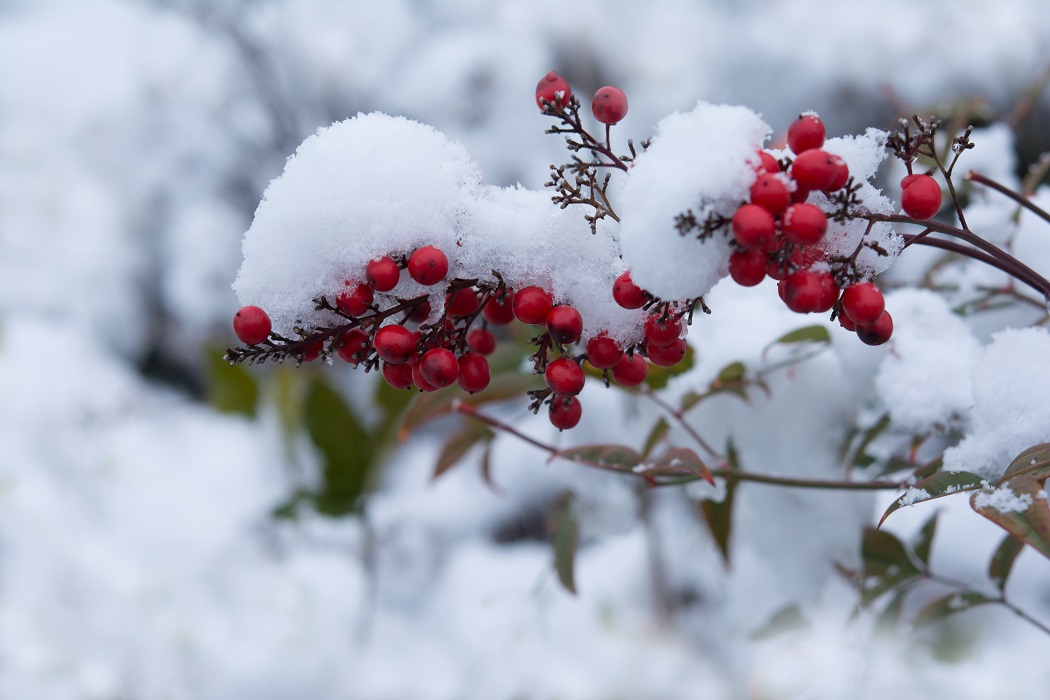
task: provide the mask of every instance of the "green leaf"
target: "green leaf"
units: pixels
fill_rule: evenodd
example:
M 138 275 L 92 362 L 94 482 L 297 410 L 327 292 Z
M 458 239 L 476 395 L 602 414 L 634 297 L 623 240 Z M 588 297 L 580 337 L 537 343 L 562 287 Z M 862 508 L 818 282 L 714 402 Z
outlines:
M 765 357 L 769 350 L 777 345 L 789 345 L 803 343 L 809 343 L 826 344 L 831 342 L 831 337 L 827 328 L 823 325 L 818 325 L 809 326 L 794 330 L 782 336 L 770 343 L 763 349 L 762 356 Z
M 362 426 L 339 394 L 331 388 L 318 376 L 310 380 L 303 406 L 304 424 L 311 439 L 319 451 L 323 461 L 323 486 L 314 498 L 319 512 L 335 516 L 351 513 L 359 506 L 358 500 L 366 488 L 375 446 L 371 432 Z
M 989 576 L 1001 592 L 1004 590 L 1015 560 L 1024 547 L 1024 542 L 1011 534 L 1007 534 L 994 554 L 989 564 Z
M 573 595 L 577 593 L 574 578 L 574 563 L 578 546 L 579 530 L 578 522 L 575 512 L 575 498 L 571 492 L 561 497 L 555 505 L 550 515 L 550 526 L 554 556 L 554 566 L 562 586 Z
M 960 612 L 985 604 L 998 601 L 973 591 L 963 591 L 944 596 L 932 602 L 920 609 L 911 622 L 915 628 L 928 625 Z
M 206 354 L 207 396 L 210 405 L 219 412 L 237 414 L 249 417 L 255 417 L 259 396 L 259 389 L 255 377 L 243 365 L 231 365 L 222 359 L 221 352 L 216 352 L 210 348 Z
M 642 456 L 635 450 L 627 446 L 611 444 L 599 444 L 595 445 L 586 445 L 568 449 L 552 455 L 550 459 L 560 458 L 572 461 L 580 461 L 631 472 L 643 462 Z
M 864 563 L 864 576 L 880 576 L 902 572 L 919 573 L 903 544 L 897 537 L 887 532 L 868 527 L 865 529 L 862 540 L 862 559 Z
M 672 448 L 663 454 L 657 461 L 639 473 L 645 476 L 690 474 L 699 476 L 712 485 L 715 483 L 710 471 L 698 455 L 692 450 L 688 448 Z
M 457 401 L 472 406 L 478 406 L 514 398 L 519 399 L 525 398 L 526 391 L 542 388 L 544 380 L 536 375 L 529 375 L 513 372 L 493 376 L 488 387 L 484 391 L 471 395 L 455 386 L 432 392 L 419 394 L 403 415 L 399 429 L 399 438 L 404 439 L 425 423 L 450 413 L 454 410 Z
M 995 523 L 1011 534 L 1030 545 L 1045 556 L 1050 558 L 1050 512 L 1040 483 L 1028 476 L 1015 476 L 1002 486 L 994 490 L 987 490 L 973 494 L 971 504 L 974 510 Z M 989 499 L 995 492 L 1008 488 L 1015 497 L 1031 499 L 1026 510 L 999 510 Z
M 996 485 L 997 486 L 1013 476 L 1024 474 L 1038 481 L 1045 481 L 1050 474 L 1050 443 L 1044 443 L 1028 448 L 1016 457 L 1006 469 L 1003 476 Z
M 466 420 L 459 431 L 450 435 L 443 446 L 438 458 L 432 477 L 435 480 L 460 461 L 470 449 L 479 443 L 491 441 L 495 434 L 485 424 L 475 420 Z
M 907 491 L 887 508 L 879 522 L 879 528 L 883 524 L 889 515 L 903 507 L 947 496 L 962 491 L 970 491 L 981 488 L 987 483 L 981 476 L 968 472 L 939 472 L 920 481 L 911 486 Z
M 878 421 L 870 428 L 864 432 L 858 445 L 854 452 L 849 466 L 857 466 L 862 467 L 867 466 L 874 462 L 874 458 L 869 457 L 865 461 L 865 453 L 867 449 L 876 438 L 890 426 L 890 415 L 887 413 L 882 415 Z
M 694 359 L 695 353 L 692 346 L 687 346 L 686 354 L 682 360 L 677 364 L 671 367 L 661 367 L 656 365 L 650 364 L 648 373 L 644 383 L 651 389 L 656 390 L 661 389 L 666 387 L 672 377 L 682 374 L 690 370 L 694 365 Z
M 938 520 L 939 513 L 935 512 L 924 524 L 920 530 L 913 544 L 913 550 L 916 555 L 924 564 L 928 564 L 933 538 L 935 534 Z
M 746 367 L 744 363 L 736 361 L 722 368 L 717 376 L 716 381 L 724 384 L 741 381 L 744 377 L 746 373 Z
M 655 424 L 646 440 L 642 453 L 642 459 L 648 458 L 655 446 L 665 438 L 671 426 L 665 418 L 660 417 L 656 424 Z
M 486 443 L 480 464 L 480 470 L 484 483 L 489 487 L 492 492 L 501 497 L 505 495 L 503 491 L 495 482 L 492 477 L 491 470 L 491 461 L 492 441 Z
M 797 605 L 791 604 L 782 608 L 772 615 L 764 625 L 750 635 L 752 640 L 759 641 L 766 639 L 788 632 L 801 629 L 806 629 L 810 626 Z
M 730 551 L 729 546 L 732 523 L 732 512 L 736 487 L 739 482 L 727 478 L 725 482 L 725 496 L 721 502 L 710 500 L 701 501 L 699 505 L 699 512 L 712 535 L 727 567 L 730 565 Z M 739 456 L 731 439 L 727 444 L 726 455 L 729 469 L 733 471 L 739 471 Z

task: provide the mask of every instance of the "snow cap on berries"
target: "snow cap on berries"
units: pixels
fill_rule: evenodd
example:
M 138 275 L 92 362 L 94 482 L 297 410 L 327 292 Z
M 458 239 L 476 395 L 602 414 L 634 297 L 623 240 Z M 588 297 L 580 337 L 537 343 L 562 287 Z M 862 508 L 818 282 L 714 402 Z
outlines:
M 756 177 L 757 152 L 772 130 L 755 113 L 744 107 L 700 103 L 691 112 L 671 114 L 658 124 L 650 148 L 639 155 L 625 182 L 612 199 L 621 218 L 620 234 L 623 256 L 636 284 L 657 296 L 667 299 L 691 298 L 704 294 L 727 273 L 731 249 L 727 238 L 721 231 L 703 241 L 698 241 L 696 229 L 682 235 L 676 227 L 676 217 L 689 211 L 701 222 L 711 215 L 731 218 L 741 202 L 747 201 L 750 188 Z

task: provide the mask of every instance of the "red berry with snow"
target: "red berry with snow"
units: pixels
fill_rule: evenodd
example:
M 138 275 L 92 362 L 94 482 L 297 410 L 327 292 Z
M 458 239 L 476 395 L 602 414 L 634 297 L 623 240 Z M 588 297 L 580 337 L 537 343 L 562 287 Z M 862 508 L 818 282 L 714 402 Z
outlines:
M 620 88 L 610 86 L 606 86 L 599 89 L 595 94 L 592 101 L 592 111 L 595 117 L 599 122 L 609 125 L 615 124 L 622 120 L 628 111 L 628 105 L 626 96 Z
M 236 312 L 233 321 L 233 327 L 235 334 L 240 341 L 248 345 L 256 345 L 263 342 L 268 338 L 272 328 L 271 320 L 263 309 L 257 306 L 245 306 Z
M 476 328 L 469 332 L 466 338 L 467 345 L 473 351 L 484 355 L 488 355 L 494 352 L 497 343 L 496 338 L 493 333 L 483 328 Z
M 400 273 L 400 269 L 395 261 L 389 257 L 383 257 L 379 259 L 371 261 L 366 265 L 366 281 L 375 291 L 384 292 L 390 291 L 396 287 L 399 281 Z
M 762 173 L 775 174 L 780 172 L 780 165 L 776 158 L 770 154 L 764 151 L 758 151 L 757 153 L 759 161 L 756 171 L 761 175 Z
M 510 290 L 504 289 L 500 294 L 490 297 L 483 308 L 482 313 L 483 318 L 490 324 L 496 326 L 500 326 L 510 324 L 514 319 L 513 302 L 515 294 Z
M 413 280 L 424 286 L 431 286 L 443 280 L 448 273 L 449 265 L 446 255 L 439 249 L 433 246 L 423 246 L 412 253 L 408 262 L 408 271 Z
M 356 328 L 343 332 L 337 352 L 337 355 L 344 361 L 351 364 L 358 364 L 366 360 L 370 352 L 369 337 L 368 333 Z
M 452 316 L 466 316 L 471 314 L 478 309 L 479 301 L 477 294 L 473 289 L 467 288 L 457 290 L 446 302 L 448 314 Z
M 613 297 L 617 304 L 623 308 L 628 309 L 635 309 L 640 308 L 647 303 L 648 298 L 644 291 L 634 283 L 629 270 L 619 275 L 614 282 L 613 289 Z
M 624 352 L 617 343 L 603 333 L 591 338 L 586 344 L 587 360 L 596 369 L 608 369 L 613 367 L 624 357 Z
M 374 299 L 373 290 L 369 285 L 362 283 L 356 283 L 349 281 L 344 281 L 344 291 L 339 294 L 336 300 L 337 309 L 352 317 L 358 317 L 367 313 Z
M 743 248 L 761 250 L 776 242 L 776 223 L 772 213 L 763 207 L 753 204 L 743 204 L 732 217 L 732 228 L 735 239 Z
M 580 421 L 582 414 L 582 405 L 578 398 L 574 397 L 566 398 L 556 397 L 550 402 L 549 416 L 551 423 L 560 430 L 566 430 L 575 427 Z
M 540 80 L 536 88 L 536 101 L 541 110 L 546 111 L 545 102 L 553 106 L 564 107 L 568 105 L 572 96 L 572 91 L 567 81 L 555 71 L 550 71 Z
M 548 364 L 545 373 L 545 379 L 548 386 L 556 395 L 564 397 L 578 395 L 584 386 L 585 378 L 581 366 L 569 357 L 561 357 Z
M 817 207 L 807 203 L 800 203 L 789 206 L 781 217 L 781 225 L 784 238 L 790 242 L 803 246 L 810 245 L 820 242 L 826 233 L 827 225 L 827 216 Z
M 386 362 L 382 364 L 382 374 L 387 383 L 392 387 L 396 389 L 405 389 L 409 388 L 413 385 L 412 372 L 413 368 L 412 363 L 408 362 L 400 364 L 393 364 Z
M 667 346 L 678 340 L 682 333 L 682 325 L 681 320 L 671 314 L 665 316 L 659 312 L 648 315 L 644 323 L 644 331 L 647 344 L 651 346 Z
M 869 282 L 865 282 L 852 285 L 844 290 L 842 297 L 842 309 L 857 326 L 873 324 L 878 320 L 885 308 L 884 298 L 877 286 Z
M 783 211 L 790 203 L 790 192 L 781 178 L 767 173 L 758 176 L 750 191 L 751 203 L 760 206 L 775 215 Z
M 409 361 L 416 351 L 416 339 L 414 333 L 399 325 L 390 325 L 380 328 L 377 332 L 374 339 L 375 349 L 380 358 L 391 364 L 401 364 Z
M 523 323 L 534 325 L 544 324 L 549 313 L 553 307 L 553 298 L 548 292 L 537 286 L 529 286 L 518 291 L 514 296 L 513 305 L 514 315 Z
M 873 324 L 856 324 L 856 332 L 861 341 L 868 345 L 875 346 L 883 344 L 889 340 L 892 335 L 893 329 L 893 323 L 891 315 L 885 310 Z
M 930 219 L 938 213 L 941 207 L 942 199 L 941 188 L 933 177 L 926 175 L 910 175 L 902 181 L 901 205 L 907 215 L 918 220 Z
M 809 313 L 815 311 L 819 306 L 823 298 L 824 294 L 819 277 L 814 273 L 808 270 L 799 270 L 786 277 L 783 281 L 783 299 L 788 308 L 798 313 Z
M 683 360 L 686 354 L 687 348 L 686 342 L 684 338 L 679 338 L 665 346 L 647 345 L 647 354 L 649 359 L 653 364 L 664 367 L 674 366 Z
M 820 148 L 824 143 L 826 132 L 825 127 L 821 119 L 813 113 L 801 115 L 789 125 L 787 136 L 788 146 L 793 153 L 800 154 L 808 150 Z
M 433 348 L 425 353 L 419 361 L 420 372 L 429 384 L 437 388 L 443 388 L 451 385 L 456 381 L 459 370 L 457 359 L 451 351 L 445 348 Z
M 797 184 L 799 188 L 806 190 L 825 190 L 830 188 L 839 173 L 840 158 L 820 149 L 810 149 L 797 156 L 791 167 L 791 175 Z
M 482 354 L 475 352 L 469 352 L 462 355 L 458 360 L 459 371 L 457 379 L 460 388 L 472 394 L 484 390 L 490 382 L 490 370 L 488 362 Z
M 766 255 L 760 250 L 747 250 L 731 253 L 729 260 L 729 273 L 733 280 L 742 286 L 749 287 L 757 285 L 766 277 Z
M 828 186 L 824 188 L 824 191 L 829 193 L 838 191 L 846 185 L 849 179 L 850 173 L 847 163 L 840 157 L 832 154 L 830 157 L 834 166 L 834 174 Z
M 614 381 L 619 385 L 627 387 L 633 387 L 639 385 L 646 379 L 648 372 L 648 366 L 645 360 L 639 355 L 635 354 L 631 356 L 625 356 L 612 368 L 612 376 Z
M 575 308 L 569 305 L 559 305 L 552 308 L 546 318 L 546 327 L 552 338 L 557 342 L 561 344 L 575 343 L 581 336 L 583 328 L 582 316 Z

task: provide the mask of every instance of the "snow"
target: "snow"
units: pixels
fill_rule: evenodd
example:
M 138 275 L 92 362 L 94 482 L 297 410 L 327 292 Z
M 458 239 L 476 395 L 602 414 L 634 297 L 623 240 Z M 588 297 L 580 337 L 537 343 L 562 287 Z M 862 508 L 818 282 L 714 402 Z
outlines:
M 1001 513 L 1022 513 L 1027 511 L 1032 502 L 1032 496 L 1028 494 L 1015 494 L 1007 484 L 991 491 L 978 491 L 974 497 L 974 507 L 978 509 L 992 509 Z

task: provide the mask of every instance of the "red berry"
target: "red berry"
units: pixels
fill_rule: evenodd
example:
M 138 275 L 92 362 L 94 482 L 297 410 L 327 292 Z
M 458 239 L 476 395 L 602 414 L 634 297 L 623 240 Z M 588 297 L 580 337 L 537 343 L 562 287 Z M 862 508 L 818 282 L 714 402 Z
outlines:
M 747 250 L 742 252 L 735 252 L 730 255 L 729 262 L 729 273 L 733 280 L 742 286 L 749 287 L 757 285 L 766 277 L 766 255 L 760 250 Z
M 674 366 L 683 360 L 686 354 L 687 348 L 686 342 L 684 338 L 680 338 L 665 346 L 658 346 L 647 344 L 647 354 L 649 359 L 653 364 L 664 367 Z
M 806 202 L 810 194 L 810 190 L 798 187 L 796 182 L 796 189 L 791 192 L 791 203 L 802 203 Z
M 780 172 L 780 165 L 776 158 L 770 154 L 764 151 L 758 151 L 757 153 L 760 162 L 756 170 L 760 176 L 762 173 L 775 174 Z
M 419 388 L 422 392 L 431 392 L 435 391 L 439 388 L 431 384 L 422 373 L 422 358 L 416 358 L 411 363 L 413 384 Z
M 550 103 L 550 105 L 563 108 L 569 104 L 572 96 L 572 91 L 566 80 L 555 71 L 549 71 L 539 82 L 536 89 L 536 102 L 542 111 L 547 111 L 544 102 Z
M 627 99 L 623 91 L 619 88 L 611 86 L 606 86 L 599 89 L 595 94 L 592 101 L 592 111 L 595 117 L 599 122 L 609 125 L 615 124 L 622 120 L 628 111 Z
M 780 177 L 766 173 L 758 176 L 750 191 L 751 203 L 760 206 L 775 215 L 783 211 L 790 203 L 790 192 Z
M 515 294 L 512 307 L 515 316 L 523 323 L 537 325 L 545 323 L 548 314 L 553 307 L 553 300 L 550 294 L 538 286 L 529 286 L 520 290 Z
M 450 299 L 446 298 L 447 313 L 452 316 L 466 316 L 477 310 L 479 303 L 478 297 L 475 291 L 469 288 L 464 288 L 456 291 Z
M 829 193 L 837 191 L 841 189 L 847 184 L 850 175 L 848 166 L 844 160 L 839 157 L 834 155 L 829 155 L 834 164 L 835 170 L 834 175 L 831 181 L 824 191 Z
M 323 340 L 318 340 L 309 345 L 302 358 L 302 362 L 306 363 L 316 360 L 321 354 L 324 348 Z
M 546 318 L 546 327 L 552 338 L 557 342 L 561 344 L 575 343 L 581 336 L 583 328 L 582 318 L 579 312 L 573 307 L 569 305 L 559 305 L 552 308 Z
M 378 329 L 373 342 L 377 353 L 381 359 L 392 364 L 399 364 L 407 362 L 416 353 L 416 339 L 413 332 L 399 325 L 388 325 Z
M 418 305 L 420 306 L 415 307 L 409 316 L 408 320 L 415 323 L 422 323 L 428 319 L 432 309 L 429 301 L 424 301 Z
M 614 299 L 619 306 L 626 309 L 635 309 L 640 308 L 647 303 L 648 297 L 642 289 L 633 283 L 629 270 L 619 275 L 614 282 L 612 293 Z
M 861 341 L 868 345 L 875 346 L 883 344 L 889 340 L 892 335 L 893 329 L 893 322 L 889 312 L 884 311 L 873 324 L 857 324 L 856 328 L 856 332 Z
M 838 313 L 837 319 L 842 327 L 846 330 L 851 332 L 855 332 L 856 326 L 852 320 L 844 313 Z
M 877 321 L 883 312 L 885 307 L 883 295 L 875 284 L 868 282 L 852 285 L 844 290 L 842 297 L 842 309 L 857 326 L 873 324 Z
M 587 342 L 586 349 L 588 362 L 597 369 L 606 369 L 614 367 L 623 357 L 624 353 L 618 344 L 604 333 L 593 337 Z
M 580 401 L 576 397 L 566 398 L 556 397 L 550 402 L 549 415 L 551 423 L 560 430 L 565 430 L 573 428 L 578 424 L 582 414 L 582 406 Z
M 464 353 L 458 360 L 459 372 L 457 379 L 458 385 L 465 391 L 472 394 L 484 390 L 490 382 L 490 370 L 488 362 L 484 356 L 475 352 Z
M 750 249 L 762 249 L 776 241 L 776 223 L 772 213 L 763 207 L 753 204 L 743 204 L 732 217 L 732 228 L 735 239 L 742 247 Z
M 459 370 L 457 359 L 451 351 L 445 348 L 433 348 L 425 353 L 420 360 L 419 365 L 421 374 L 428 383 L 437 388 L 443 388 L 451 385 L 456 381 Z
M 263 309 L 257 306 L 245 306 L 236 312 L 233 321 L 233 327 L 235 334 L 240 341 L 248 345 L 255 345 L 263 342 L 268 338 L 272 328 L 271 320 Z
M 813 205 L 804 203 L 790 205 L 785 211 L 781 219 L 782 231 L 785 239 L 798 245 L 811 245 L 817 243 L 823 239 L 827 228 L 827 217 L 820 209 Z
M 514 319 L 513 302 L 514 296 L 514 292 L 510 290 L 504 289 L 502 293 L 497 296 L 490 297 L 482 311 L 483 318 L 491 325 L 500 326 L 510 324 Z
M 344 284 L 344 291 L 339 294 L 336 300 L 337 309 L 352 317 L 358 317 L 366 314 L 374 298 L 373 289 L 365 283 L 357 283 L 347 280 Z
M 491 354 L 495 349 L 497 341 L 494 335 L 486 329 L 482 328 L 476 328 L 469 332 L 466 338 L 467 346 L 473 351 L 485 355 Z
M 914 219 L 925 220 L 933 217 L 940 210 L 942 199 L 942 194 L 939 184 L 929 175 L 912 175 L 905 178 L 901 183 L 902 187 L 901 204 L 906 214 Z
M 338 356 L 344 361 L 351 364 L 358 364 L 366 360 L 370 352 L 369 337 L 368 333 L 356 328 L 347 331 L 343 334 L 337 352 Z
M 815 311 L 819 306 L 824 296 L 824 292 L 818 276 L 809 270 L 799 270 L 786 277 L 782 282 L 783 288 L 783 299 L 788 308 L 798 313 L 809 313 Z
M 812 113 L 800 115 L 789 127 L 787 134 L 787 143 L 793 153 L 800 154 L 808 150 L 820 148 L 823 144 L 825 139 L 825 126 L 818 116 Z
M 621 386 L 632 387 L 639 385 L 644 381 L 648 373 L 648 366 L 645 360 L 640 356 L 635 354 L 631 356 L 625 356 L 612 368 L 612 375 L 615 382 Z
M 389 257 L 383 257 L 379 259 L 371 261 L 366 265 L 366 279 L 368 283 L 375 291 L 386 292 L 395 288 L 399 280 L 400 273 L 400 269 L 395 261 Z
M 392 364 L 384 362 L 382 366 L 382 374 L 384 378 L 390 386 L 396 389 L 405 389 L 410 388 L 413 384 L 412 374 L 413 368 L 412 363 L 408 362 L 400 364 Z
M 669 314 L 665 319 L 660 313 L 654 313 L 647 317 L 644 324 L 644 332 L 648 346 L 667 346 L 678 340 L 682 333 L 681 320 Z
M 831 310 L 839 298 L 840 290 L 835 282 L 833 275 L 828 272 L 816 273 L 821 286 L 822 294 L 820 302 L 814 310 L 814 312 L 821 313 Z
M 449 268 L 448 259 L 442 251 L 433 246 L 423 246 L 411 254 L 408 264 L 408 271 L 413 280 L 424 286 L 430 286 L 436 284 L 445 278 Z
M 781 251 L 766 264 L 766 274 L 770 277 L 777 280 L 782 280 L 793 271 L 803 266 L 804 256 L 797 246 L 795 247 L 789 256 L 785 259 Z
M 548 364 L 545 373 L 545 379 L 549 388 L 558 396 L 572 396 L 580 393 L 584 387 L 585 377 L 580 365 L 570 358 L 564 357 L 555 360 Z
M 839 164 L 842 163 L 842 159 L 819 149 L 812 149 L 804 152 L 796 157 L 791 167 L 791 174 L 799 188 L 806 190 L 826 190 L 832 185 L 839 171 Z

